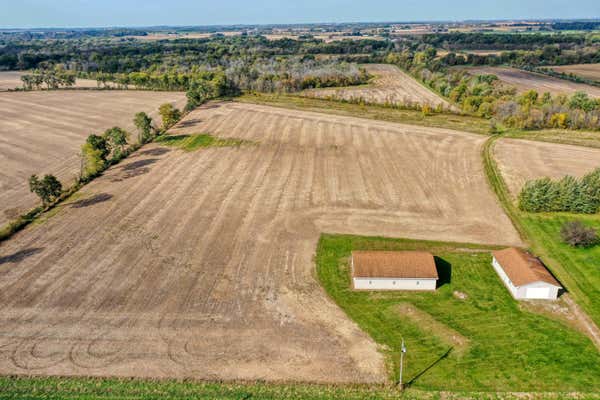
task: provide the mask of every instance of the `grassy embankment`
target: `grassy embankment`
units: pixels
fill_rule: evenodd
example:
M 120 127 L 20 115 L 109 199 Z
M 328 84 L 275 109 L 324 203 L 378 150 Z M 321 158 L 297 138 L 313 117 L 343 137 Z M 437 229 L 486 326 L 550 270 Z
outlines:
M 562 320 L 530 311 L 528 307 L 512 298 L 491 267 L 490 246 L 419 241 L 406 239 L 372 238 L 343 235 L 322 235 L 317 252 L 317 276 L 327 292 L 338 305 L 381 346 L 390 364 L 390 379 L 397 379 L 399 352 L 402 336 L 406 341 L 407 349 L 404 380 L 412 388 L 423 390 L 466 391 L 501 391 L 509 388 L 515 391 L 565 391 L 600 392 L 600 356 L 589 339 Z M 348 260 L 351 250 L 428 250 L 435 255 L 440 277 L 440 285 L 435 292 L 355 291 L 351 289 Z
M 521 211 L 516 207 L 514 199 L 509 192 L 493 157 L 493 150 L 495 138 L 490 138 L 484 147 L 483 154 L 486 173 L 492 188 L 496 193 L 506 211 L 523 238 L 528 241 L 533 251 L 542 258 L 549 268 L 567 289 L 572 297 L 584 308 L 597 325 L 600 325 L 600 246 L 589 248 L 573 248 L 563 243 L 560 237 L 560 228 L 565 221 L 580 220 L 600 232 L 600 215 L 584 215 L 561 213 L 526 213 Z

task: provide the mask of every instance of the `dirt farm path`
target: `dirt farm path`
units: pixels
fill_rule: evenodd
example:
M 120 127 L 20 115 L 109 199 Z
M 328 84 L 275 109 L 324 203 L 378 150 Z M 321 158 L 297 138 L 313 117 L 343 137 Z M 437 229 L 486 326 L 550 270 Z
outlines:
M 456 109 L 450 103 L 418 82 L 412 77 L 393 65 L 385 64 L 366 64 L 364 66 L 370 74 L 375 76 L 373 84 L 355 87 L 319 89 L 303 91 L 304 96 L 324 98 L 331 97 L 336 99 L 355 100 L 362 99 L 367 102 L 371 103 L 410 104 L 427 104 L 434 107 L 440 104 L 446 109 Z
M 487 185 L 480 155 L 485 136 L 239 103 L 216 103 L 194 111 L 172 132 L 176 134 L 209 132 L 222 137 L 238 137 L 256 143 L 233 148 L 214 148 L 190 152 L 150 144 L 83 189 L 81 199 L 64 205 L 57 215 L 20 233 L 0 247 L 0 374 L 40 374 L 308 381 L 323 382 L 380 382 L 386 379 L 384 361 L 375 344 L 331 302 L 314 277 L 314 254 L 320 232 L 330 232 L 519 245 L 520 239 Z

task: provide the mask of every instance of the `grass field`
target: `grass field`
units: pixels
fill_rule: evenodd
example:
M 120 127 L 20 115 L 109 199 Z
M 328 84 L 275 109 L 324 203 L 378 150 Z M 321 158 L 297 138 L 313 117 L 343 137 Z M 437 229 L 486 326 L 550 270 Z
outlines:
M 181 381 L 157 381 L 103 378 L 28 377 L 0 377 L 0 399 L 23 400 L 115 400 L 119 399 L 140 400 L 256 400 L 390 400 L 394 399 L 413 400 L 523 400 L 524 393 L 499 392 L 445 392 L 441 393 L 411 389 L 401 392 L 393 386 L 332 386 L 301 384 L 235 383 Z M 527 400 L 600 399 L 600 395 L 558 392 L 550 393 L 527 393 Z
M 492 269 L 489 248 L 470 245 L 338 235 L 322 235 L 317 252 L 317 275 L 327 292 L 341 308 L 379 343 L 393 365 L 393 376 L 397 376 L 400 343 L 403 336 L 408 350 L 405 359 L 405 381 L 413 388 L 432 390 L 459 391 L 480 390 L 498 391 L 507 388 L 517 391 L 573 391 L 594 392 L 600 390 L 600 355 L 587 337 L 563 323 L 530 311 L 512 298 Z M 351 289 L 348 261 L 351 250 L 429 250 L 436 256 L 441 285 L 436 292 L 358 292 Z
M 580 220 L 600 233 L 600 215 L 578 215 L 561 213 L 557 214 L 542 214 L 520 213 L 519 217 L 526 231 L 540 253 L 552 260 L 552 267 L 561 281 L 576 297 L 579 305 L 587 311 L 596 324 L 600 326 L 600 246 L 589 248 L 573 248 L 564 243 L 560 237 L 560 228 L 566 221 Z
M 510 194 L 510 188 L 515 192 L 520 187 L 509 181 L 516 179 L 523 181 L 516 175 L 504 175 L 503 170 L 520 170 L 521 174 L 527 174 L 534 177 L 528 167 L 543 165 L 536 162 L 522 163 L 520 167 L 516 167 L 507 165 L 512 161 L 522 162 L 524 155 L 512 158 L 508 157 L 499 158 L 495 150 L 496 146 L 503 145 L 492 138 L 487 142 L 483 152 L 485 169 L 490 183 L 521 236 L 527 239 L 536 255 L 540 256 L 552 272 L 566 288 L 569 293 L 590 316 L 596 324 L 600 326 L 600 295 L 598 283 L 600 282 L 600 246 L 589 249 L 580 249 L 572 248 L 562 243 L 559 235 L 560 227 L 565 220 L 582 220 L 600 230 L 600 216 L 596 215 L 589 216 L 560 213 L 540 214 L 522 212 L 516 207 L 514 194 Z M 536 148 L 524 142 L 525 148 Z M 544 153 L 547 158 L 550 152 L 546 148 Z M 559 164 L 553 164 L 559 168 L 558 173 L 562 172 Z M 560 145 L 554 145 L 561 151 Z
M 193 151 L 201 148 L 212 147 L 218 147 L 239 146 L 246 143 L 245 141 L 233 138 L 228 138 L 224 139 L 215 137 L 209 134 L 183 134 L 181 135 L 164 135 L 156 138 L 155 142 L 168 146 L 177 147 L 189 151 Z

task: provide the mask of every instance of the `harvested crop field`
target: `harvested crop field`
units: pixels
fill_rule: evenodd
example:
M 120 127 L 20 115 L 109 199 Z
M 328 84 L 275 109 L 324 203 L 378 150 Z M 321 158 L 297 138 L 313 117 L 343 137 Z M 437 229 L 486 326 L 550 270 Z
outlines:
M 28 73 L 25 71 L 0 71 L 0 91 L 5 91 L 15 89 L 23 89 L 23 83 L 21 80 L 21 76 Z M 77 79 L 74 88 L 88 88 L 92 89 L 98 87 L 97 81 L 89 79 Z M 110 82 L 106 85 L 110 86 Z
M 502 81 L 508 84 L 516 87 L 519 92 L 524 92 L 530 90 L 535 90 L 541 93 L 548 92 L 554 94 L 565 94 L 569 95 L 579 91 L 585 92 L 592 97 L 600 97 L 600 87 L 577 83 L 540 74 L 520 70 L 512 68 L 500 67 L 477 67 L 473 68 L 468 68 L 467 71 L 472 74 L 491 74 L 495 75 Z
M 388 104 L 427 104 L 434 107 L 441 104 L 446 109 L 453 109 L 449 102 L 439 96 L 393 65 L 383 64 L 366 64 L 364 66 L 370 74 L 374 75 L 374 80 L 372 84 L 355 87 L 319 89 L 304 91 L 303 95 L 311 97 L 326 98 L 349 100 L 363 100 L 368 103 Z
M 136 112 L 145 111 L 155 117 L 160 104 L 170 102 L 182 107 L 185 103 L 184 93 L 139 91 L 59 91 L 18 92 L 0 93 L 0 163 L 3 168 L 0 174 L 0 226 L 38 204 L 36 197 L 29 192 L 27 180 L 31 174 L 40 174 L 53 173 L 64 183 L 68 183 L 76 177 L 80 167 L 79 152 L 87 136 L 93 133 L 98 134 L 113 126 L 120 126 L 133 131 L 133 117 Z
M 526 181 L 546 177 L 557 179 L 567 175 L 580 177 L 600 167 L 600 149 L 596 148 L 514 139 L 500 139 L 495 143 L 494 154 L 501 172 L 511 193 L 516 197 Z
M 0 374 L 36 374 L 89 375 L 336 382 L 376 382 L 385 380 L 384 361 L 375 344 L 335 306 L 315 279 L 314 253 L 321 232 L 331 232 L 519 245 L 520 239 L 486 183 L 480 152 L 486 137 L 447 130 L 418 127 L 239 103 L 212 103 L 192 112 L 172 133 L 177 135 L 203 133 L 246 140 L 244 145 L 187 151 L 152 143 L 91 183 L 47 220 L 30 227 L 0 246 Z
M 579 77 L 600 82 L 600 63 L 594 64 L 585 64 L 565 65 L 548 67 L 557 72 L 569 74 L 573 74 Z

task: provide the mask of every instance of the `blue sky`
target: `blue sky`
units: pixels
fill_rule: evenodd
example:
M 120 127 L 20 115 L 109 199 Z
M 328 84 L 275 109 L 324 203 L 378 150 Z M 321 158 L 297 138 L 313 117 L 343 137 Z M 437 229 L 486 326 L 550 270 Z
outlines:
M 600 18 L 600 0 L 399 0 L 357 0 L 353 1 L 329 0 L 159 0 L 0 0 L 0 28 L 23 27 L 82 27 L 115 26 L 182 25 L 250 24 L 324 22 L 446 20 L 533 18 Z

